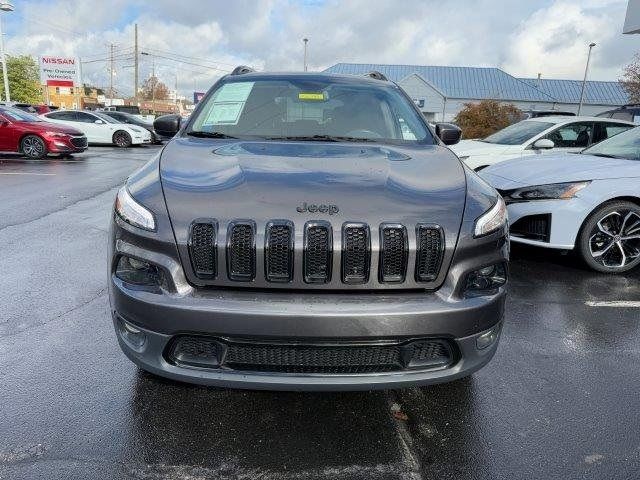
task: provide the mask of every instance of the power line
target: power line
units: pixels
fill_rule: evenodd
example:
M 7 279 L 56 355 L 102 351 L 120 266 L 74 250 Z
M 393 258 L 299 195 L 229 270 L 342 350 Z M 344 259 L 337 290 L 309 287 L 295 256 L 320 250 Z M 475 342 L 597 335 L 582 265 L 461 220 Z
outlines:
M 222 65 L 234 68 L 238 65 L 234 64 L 231 64 L 201 57 L 197 57 L 179 54 L 169 51 L 152 48 L 145 48 L 152 52 L 158 52 L 167 54 L 172 56 L 168 57 L 164 56 L 154 53 L 156 56 L 178 62 L 188 63 L 184 59 L 201 61 L 210 64 L 215 64 Z M 200 64 L 192 63 L 194 65 L 212 69 L 223 70 L 223 69 L 216 67 L 212 67 L 209 65 L 204 65 Z M 231 71 L 229 70 L 225 70 L 223 71 Z

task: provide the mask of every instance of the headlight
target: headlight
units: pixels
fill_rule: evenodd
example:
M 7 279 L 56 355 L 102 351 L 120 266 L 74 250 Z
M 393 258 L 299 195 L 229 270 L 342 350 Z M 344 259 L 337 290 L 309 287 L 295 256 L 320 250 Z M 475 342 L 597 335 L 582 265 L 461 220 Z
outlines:
M 463 161 L 468 159 L 471 156 L 469 155 L 462 155 L 464 156 L 459 156 L 458 158 Z
M 132 130 L 138 133 L 142 133 L 144 131 L 135 127 L 128 127 Z
M 68 134 L 62 132 L 46 131 L 45 133 L 47 136 L 59 138 L 65 138 L 69 136 Z
M 501 196 L 499 197 L 495 205 L 476 220 L 474 231 L 474 237 L 479 237 L 487 235 L 496 231 L 506 225 L 507 219 L 507 212 L 505 204 Z
M 151 231 L 155 230 L 155 222 L 153 214 L 143 206 L 136 202 L 130 194 L 124 185 L 118 192 L 115 204 L 115 212 L 122 220 L 136 227 Z
M 516 201 L 547 200 L 545 199 L 567 199 L 574 198 L 576 193 L 588 186 L 592 182 L 588 181 L 582 181 L 580 182 L 559 183 L 553 184 L 539 185 L 521 188 L 509 191 L 506 194 L 509 200 Z

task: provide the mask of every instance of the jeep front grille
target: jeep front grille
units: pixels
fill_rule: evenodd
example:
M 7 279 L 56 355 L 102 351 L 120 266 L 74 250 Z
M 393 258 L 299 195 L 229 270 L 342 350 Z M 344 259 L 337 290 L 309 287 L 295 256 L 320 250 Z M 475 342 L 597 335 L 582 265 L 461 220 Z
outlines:
M 200 221 L 192 223 L 189 241 L 189 249 L 192 266 L 197 277 L 205 279 L 210 278 L 214 278 L 217 274 L 216 248 L 217 226 L 217 222 L 213 221 Z
M 419 224 L 416 228 L 417 249 L 416 256 L 416 265 L 415 269 L 416 281 L 423 282 L 433 281 L 439 274 L 443 258 L 444 250 L 444 235 L 441 227 L 434 225 Z
M 255 222 L 236 221 L 229 224 L 227 234 L 228 238 L 227 251 L 227 263 L 228 275 L 231 280 L 242 281 L 250 281 L 254 279 L 255 275 L 255 258 L 256 254 L 255 247 Z
M 409 225 L 397 223 L 381 223 L 375 234 L 367 224 L 350 222 L 335 227 L 328 221 L 309 221 L 298 229 L 291 220 L 271 220 L 261 225 L 249 220 L 232 220 L 226 226 L 216 220 L 195 220 L 189 229 L 186 252 L 190 259 L 187 275 L 195 284 L 229 286 L 244 282 L 247 286 L 277 288 L 286 286 L 290 288 L 342 288 L 365 289 L 369 288 L 412 289 L 437 288 L 436 281 L 441 281 L 442 266 L 447 256 L 443 229 L 437 225 L 424 223 Z
M 404 281 L 406 273 L 408 252 L 408 241 L 405 227 L 399 224 L 393 225 L 386 224 L 381 226 L 380 231 L 380 244 L 381 242 L 379 272 L 380 282 L 385 283 L 400 283 Z
M 287 221 L 274 221 L 267 224 L 265 242 L 265 275 L 267 280 L 271 282 L 287 282 L 291 281 L 293 274 L 294 235 L 292 223 Z
M 371 253 L 369 226 L 362 224 L 358 224 L 352 223 L 343 225 L 342 236 L 342 282 L 349 284 L 367 283 L 369 277 L 370 261 L 370 251 Z

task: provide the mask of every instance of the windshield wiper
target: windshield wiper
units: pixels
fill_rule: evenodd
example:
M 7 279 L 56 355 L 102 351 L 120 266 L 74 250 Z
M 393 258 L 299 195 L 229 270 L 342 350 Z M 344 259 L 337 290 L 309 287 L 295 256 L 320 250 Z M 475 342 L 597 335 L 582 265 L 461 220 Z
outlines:
M 610 158 L 621 158 L 619 157 L 614 155 L 601 153 L 597 153 L 581 152 L 582 153 L 589 155 L 601 157 Z
M 236 139 L 237 137 L 232 136 L 219 132 L 211 132 L 203 131 L 193 130 L 185 133 L 187 135 L 200 138 L 209 138 L 230 139 Z
M 265 137 L 269 140 L 285 140 L 308 141 L 316 141 L 339 142 L 371 142 L 376 141 L 372 139 L 351 137 L 347 136 L 316 135 L 310 136 L 292 136 L 270 137 Z

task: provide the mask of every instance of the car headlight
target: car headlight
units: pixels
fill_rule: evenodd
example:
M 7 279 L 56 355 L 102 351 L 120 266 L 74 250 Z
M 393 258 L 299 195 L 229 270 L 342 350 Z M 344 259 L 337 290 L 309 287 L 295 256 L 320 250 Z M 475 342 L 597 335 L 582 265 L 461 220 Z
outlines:
M 125 186 L 122 186 L 118 192 L 114 208 L 117 215 L 124 221 L 136 227 L 151 231 L 155 231 L 155 220 L 153 214 L 148 210 L 133 199 Z
M 459 156 L 458 158 L 463 161 L 468 159 L 471 156 L 469 155 L 462 155 L 464 156 Z
M 46 131 L 45 134 L 48 136 L 56 138 L 64 138 L 69 137 L 69 135 L 65 133 L 61 132 L 50 131 Z
M 140 129 L 135 127 L 130 127 L 130 129 L 138 133 L 143 133 L 143 130 Z
M 487 235 L 496 231 L 505 226 L 508 219 L 506 207 L 503 198 L 499 196 L 495 205 L 476 220 L 474 230 L 474 237 L 479 237 Z
M 527 201 L 536 200 L 559 199 L 567 199 L 574 198 L 578 192 L 589 185 L 592 181 L 582 181 L 578 182 L 572 182 L 551 184 L 530 186 L 512 190 L 505 193 L 510 201 Z

